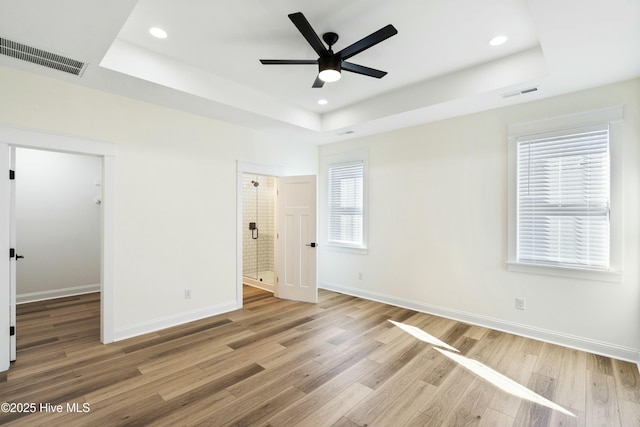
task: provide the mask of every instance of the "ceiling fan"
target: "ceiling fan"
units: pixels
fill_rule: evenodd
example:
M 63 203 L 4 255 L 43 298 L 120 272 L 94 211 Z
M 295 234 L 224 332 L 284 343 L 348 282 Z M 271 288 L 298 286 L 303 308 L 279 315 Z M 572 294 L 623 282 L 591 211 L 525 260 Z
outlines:
M 261 63 L 267 65 L 275 65 L 310 64 L 319 66 L 319 73 L 311 87 L 316 88 L 322 88 L 325 82 L 333 82 L 340 79 L 342 70 L 377 78 L 382 78 L 387 72 L 355 64 L 346 60 L 396 34 L 398 30 L 392 25 L 388 25 L 336 53 L 331 49 L 338 39 L 338 34 L 331 32 L 324 33 L 322 38 L 329 47 L 327 49 L 302 13 L 298 12 L 287 15 L 314 50 L 320 57 L 316 60 L 283 60 L 261 59 Z

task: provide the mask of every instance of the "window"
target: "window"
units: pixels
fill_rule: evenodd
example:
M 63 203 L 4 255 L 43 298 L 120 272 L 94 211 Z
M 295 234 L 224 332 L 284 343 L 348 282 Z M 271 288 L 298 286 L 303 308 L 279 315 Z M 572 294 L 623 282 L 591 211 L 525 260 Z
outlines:
M 354 161 L 328 165 L 328 217 L 329 221 L 328 228 L 328 243 L 331 245 L 356 248 L 365 248 L 364 231 L 364 160 Z
M 622 118 L 622 106 L 534 122 L 509 126 L 510 175 L 509 180 L 509 270 L 600 280 L 618 281 L 622 259 L 621 174 L 620 146 L 614 141 L 620 137 L 618 123 Z
M 609 269 L 609 218 L 610 196 L 609 171 L 609 133 L 608 124 L 546 134 L 522 137 L 517 139 L 517 261 L 523 262 L 584 268 Z

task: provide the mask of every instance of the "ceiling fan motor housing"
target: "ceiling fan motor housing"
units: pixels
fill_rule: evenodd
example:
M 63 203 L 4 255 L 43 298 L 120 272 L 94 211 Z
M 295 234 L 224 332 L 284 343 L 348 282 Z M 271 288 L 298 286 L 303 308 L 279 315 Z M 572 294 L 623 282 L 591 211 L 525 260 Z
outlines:
M 339 72 L 341 71 L 341 63 L 342 61 L 340 56 L 332 53 L 330 50 L 329 54 L 320 56 L 318 61 L 319 65 L 319 72 L 330 69 L 335 70 Z

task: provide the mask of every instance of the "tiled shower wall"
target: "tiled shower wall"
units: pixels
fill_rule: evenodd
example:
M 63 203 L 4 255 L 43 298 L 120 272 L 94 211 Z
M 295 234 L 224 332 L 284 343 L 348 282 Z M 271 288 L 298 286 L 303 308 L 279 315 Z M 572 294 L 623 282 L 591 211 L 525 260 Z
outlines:
M 266 271 L 274 272 L 274 248 L 275 224 L 276 177 L 243 174 L 243 275 L 260 281 L 259 273 Z M 249 226 L 249 222 L 255 222 L 258 229 L 258 239 L 253 239 Z M 255 187 L 252 181 L 258 182 L 259 186 Z

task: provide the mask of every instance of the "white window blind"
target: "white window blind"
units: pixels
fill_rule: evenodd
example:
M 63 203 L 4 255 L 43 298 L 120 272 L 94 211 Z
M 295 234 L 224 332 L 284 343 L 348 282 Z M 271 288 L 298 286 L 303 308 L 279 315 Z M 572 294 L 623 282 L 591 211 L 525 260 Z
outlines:
M 359 161 L 330 165 L 328 173 L 329 179 L 328 197 L 329 211 L 328 239 L 330 244 L 353 247 L 360 247 L 364 246 L 363 235 L 363 201 L 364 161 Z
M 610 175 L 609 128 L 607 124 L 553 133 L 517 138 L 517 258 L 519 262 L 605 270 L 609 268 L 610 238 L 609 210 L 610 206 Z

